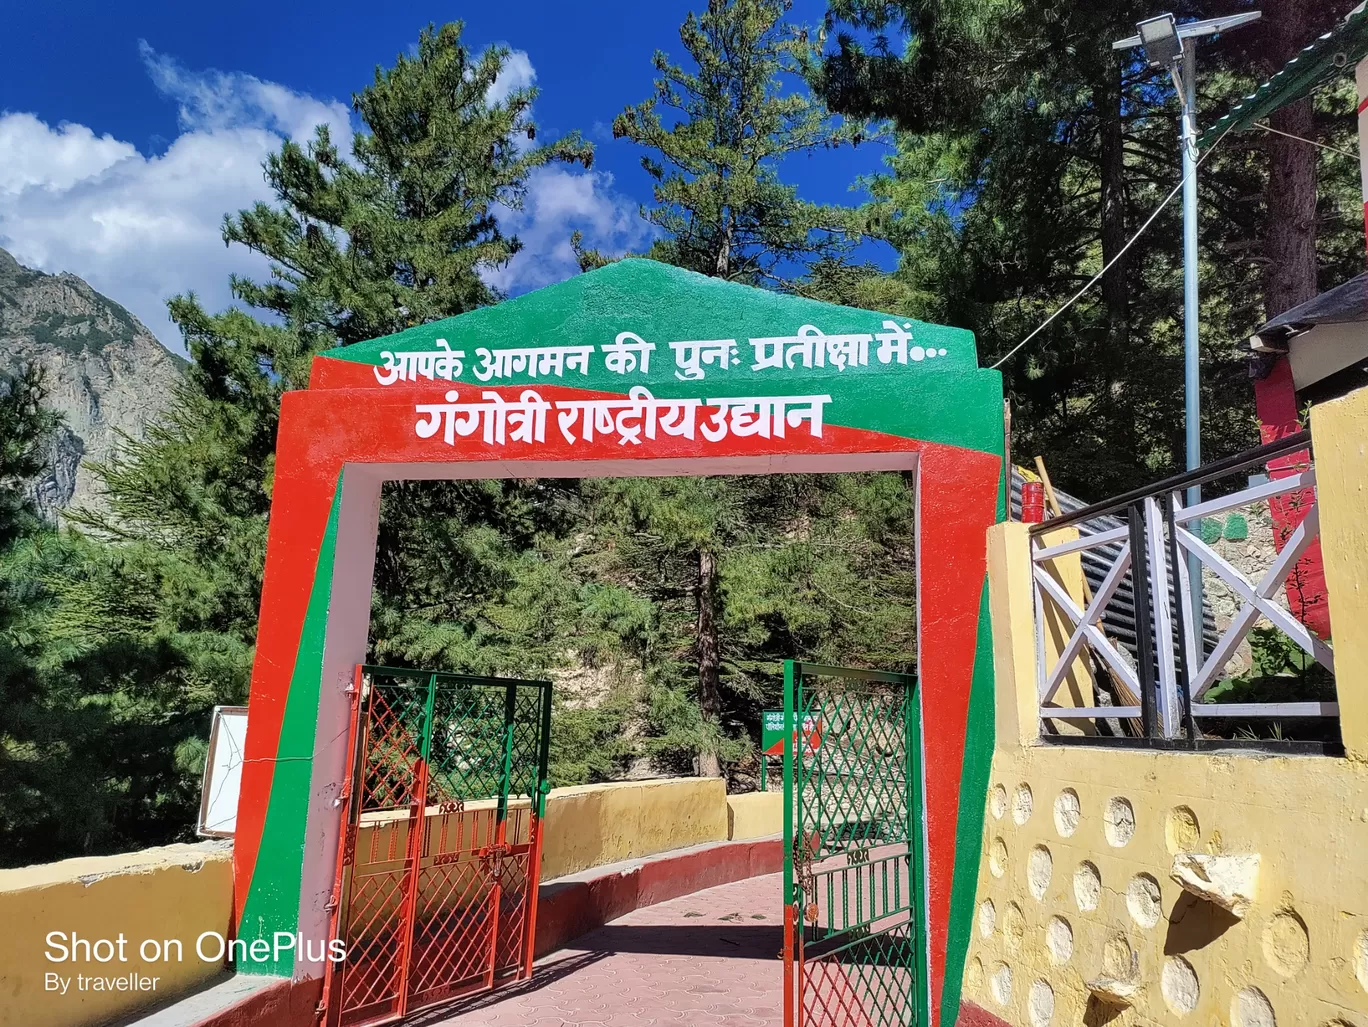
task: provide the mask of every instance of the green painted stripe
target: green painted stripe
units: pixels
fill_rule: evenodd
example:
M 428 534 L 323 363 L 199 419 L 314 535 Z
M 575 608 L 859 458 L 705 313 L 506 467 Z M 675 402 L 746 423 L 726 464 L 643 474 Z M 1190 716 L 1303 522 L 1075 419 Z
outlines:
M 947 936 L 946 961 L 941 995 L 940 1020 L 941 1025 L 954 1025 L 959 1013 L 963 972 L 971 935 L 983 836 L 986 801 L 995 741 L 993 656 L 988 582 L 985 575 L 981 597 L 974 668 L 970 692 L 960 790 L 955 863 Z
M 271 791 L 258 854 L 237 937 L 249 942 L 264 938 L 269 944 L 275 931 L 296 933 L 322 672 L 322 662 L 330 599 L 342 489 L 340 471 L 319 555 L 281 728 Z M 284 976 L 293 974 L 293 953 L 287 951 L 279 961 L 240 961 L 236 967 L 239 973 Z

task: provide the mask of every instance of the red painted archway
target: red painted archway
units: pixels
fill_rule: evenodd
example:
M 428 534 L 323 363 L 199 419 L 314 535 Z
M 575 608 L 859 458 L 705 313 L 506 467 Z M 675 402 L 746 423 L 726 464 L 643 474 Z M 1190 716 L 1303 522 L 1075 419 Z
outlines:
M 393 479 L 794 473 L 914 468 L 917 492 L 919 637 L 932 1003 L 953 1022 L 972 912 L 992 737 L 992 661 L 987 609 L 985 532 L 1003 510 L 1001 384 L 998 373 L 979 369 L 970 333 L 755 290 L 636 260 L 625 261 L 506 303 L 317 358 L 310 390 L 284 396 L 235 850 L 235 909 L 240 937 L 269 939 L 277 932 L 324 938 L 340 827 L 336 801 L 345 763 L 348 681 L 365 657 L 381 485 Z M 286 952 L 239 970 L 321 978 L 323 968 Z

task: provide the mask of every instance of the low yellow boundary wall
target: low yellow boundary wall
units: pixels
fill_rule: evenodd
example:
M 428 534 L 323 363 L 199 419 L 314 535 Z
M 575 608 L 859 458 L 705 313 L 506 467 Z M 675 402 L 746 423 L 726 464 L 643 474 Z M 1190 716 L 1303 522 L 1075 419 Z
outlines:
M 232 895 L 231 850 L 218 843 L 168 846 L 130 854 L 76 859 L 0 872 L 0 1027 L 95 1027 L 192 991 L 221 971 L 218 939 L 228 934 Z M 713 842 L 756 839 L 780 833 L 782 793 L 727 796 L 722 779 L 679 778 L 553 789 L 547 801 L 542 880 L 551 880 L 603 865 Z M 382 850 L 405 825 L 381 818 L 363 830 L 380 833 Z M 53 962 L 46 957 L 60 955 L 73 934 L 77 939 L 77 961 Z M 179 958 L 152 951 L 168 940 L 179 942 Z M 204 951 L 215 958 L 202 960 L 195 941 L 204 935 Z M 84 943 L 104 942 L 88 954 Z
M 223 970 L 221 959 L 201 960 L 196 952 L 196 938 L 208 934 L 204 947 L 213 955 L 229 929 L 232 889 L 231 850 L 213 843 L 167 846 L 130 854 L 72 859 L 44 865 L 0 871 L 0 1027 L 66 1027 L 102 1023 L 194 989 Z M 58 962 L 48 958 L 73 955 L 72 935 L 77 959 Z M 165 941 L 179 942 L 168 956 L 161 950 Z M 86 942 L 93 946 L 87 960 Z
M 728 816 L 724 781 L 714 778 L 682 778 L 635 782 L 600 784 L 555 789 L 548 795 L 542 862 L 542 880 L 549 880 L 605 864 L 728 838 Z

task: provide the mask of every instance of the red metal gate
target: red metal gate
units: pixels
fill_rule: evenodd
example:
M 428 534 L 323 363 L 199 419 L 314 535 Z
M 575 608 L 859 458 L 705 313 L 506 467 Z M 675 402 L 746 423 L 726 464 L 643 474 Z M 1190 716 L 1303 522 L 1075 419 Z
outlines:
M 323 1021 L 329 1027 L 357 1027 L 392 1022 L 425 1007 L 530 975 L 532 966 L 548 750 L 551 683 L 475 677 L 362 666 L 355 674 L 349 760 L 352 773 L 342 794 L 344 828 L 333 895 L 331 937 L 343 940 L 346 959 L 326 966 Z

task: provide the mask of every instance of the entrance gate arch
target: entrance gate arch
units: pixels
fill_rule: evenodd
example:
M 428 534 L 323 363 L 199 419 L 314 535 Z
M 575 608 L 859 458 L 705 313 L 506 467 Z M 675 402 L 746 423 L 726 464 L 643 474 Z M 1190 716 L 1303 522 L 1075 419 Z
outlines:
M 308 390 L 286 393 L 281 404 L 272 504 L 234 853 L 235 928 L 240 939 L 268 941 L 270 956 L 237 969 L 322 982 L 325 960 L 312 958 L 328 935 L 342 828 L 340 795 L 346 775 L 349 686 L 366 653 L 381 487 L 386 480 L 798 473 L 897 470 L 913 472 L 917 518 L 919 734 L 932 758 L 923 758 L 926 917 L 924 982 L 931 1023 L 954 1023 L 969 932 L 992 744 L 992 657 L 986 587 L 986 531 L 1005 511 L 1001 376 L 978 365 L 972 333 L 727 283 L 647 260 L 624 260 L 507 302 L 316 356 Z

